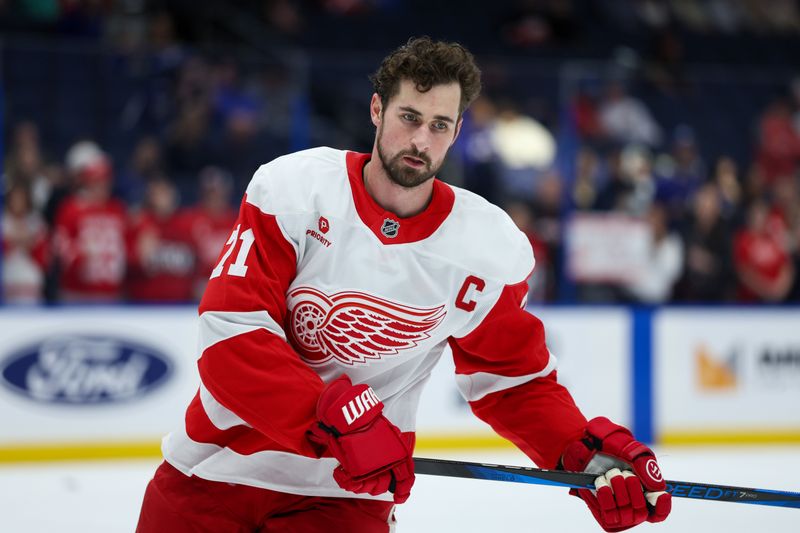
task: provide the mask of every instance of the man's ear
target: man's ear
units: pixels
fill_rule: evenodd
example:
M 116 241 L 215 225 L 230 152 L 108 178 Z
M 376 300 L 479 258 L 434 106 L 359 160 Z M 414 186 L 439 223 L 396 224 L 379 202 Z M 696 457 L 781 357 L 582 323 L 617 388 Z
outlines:
M 374 93 L 371 100 L 370 107 L 370 113 L 372 122 L 376 127 L 380 126 L 382 118 L 382 112 L 383 108 L 382 103 L 380 96 L 376 93 Z

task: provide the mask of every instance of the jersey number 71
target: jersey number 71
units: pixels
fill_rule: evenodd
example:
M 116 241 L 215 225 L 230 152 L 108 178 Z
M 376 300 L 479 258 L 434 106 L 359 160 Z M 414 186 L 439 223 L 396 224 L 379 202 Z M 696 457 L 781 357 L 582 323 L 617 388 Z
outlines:
M 225 245 L 227 247 L 219 262 L 213 270 L 210 276 L 210 280 L 222 275 L 225 264 L 239 241 L 242 243 L 234 262 L 228 266 L 227 274 L 239 277 L 245 277 L 248 268 L 245 263 L 255 239 L 254 234 L 252 229 L 247 229 L 240 234 L 241 224 L 239 224 L 233 231 Z

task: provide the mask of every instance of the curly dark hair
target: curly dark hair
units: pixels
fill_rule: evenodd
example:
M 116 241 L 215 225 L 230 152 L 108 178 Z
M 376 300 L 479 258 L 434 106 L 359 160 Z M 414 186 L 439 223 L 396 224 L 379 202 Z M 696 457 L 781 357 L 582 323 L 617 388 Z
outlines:
M 461 88 L 461 95 L 459 107 L 459 116 L 475 100 L 481 89 L 481 73 L 471 53 L 463 46 L 457 43 L 436 41 L 426 36 L 411 39 L 384 58 L 380 67 L 370 78 L 377 93 L 385 107 L 391 98 L 399 92 L 400 81 L 407 79 L 413 81 L 418 92 L 426 92 L 434 86 L 458 81 Z

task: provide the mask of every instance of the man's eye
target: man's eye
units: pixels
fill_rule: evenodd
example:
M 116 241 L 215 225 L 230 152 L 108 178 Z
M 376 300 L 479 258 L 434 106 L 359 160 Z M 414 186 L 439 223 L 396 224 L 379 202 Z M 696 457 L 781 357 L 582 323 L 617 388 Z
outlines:
M 401 115 L 401 116 L 403 120 L 409 121 L 413 122 L 417 120 L 417 119 L 416 115 L 409 113 L 405 113 Z
M 447 129 L 448 127 L 447 123 L 443 122 L 437 122 L 433 124 L 433 127 L 438 130 L 442 130 L 443 131 Z

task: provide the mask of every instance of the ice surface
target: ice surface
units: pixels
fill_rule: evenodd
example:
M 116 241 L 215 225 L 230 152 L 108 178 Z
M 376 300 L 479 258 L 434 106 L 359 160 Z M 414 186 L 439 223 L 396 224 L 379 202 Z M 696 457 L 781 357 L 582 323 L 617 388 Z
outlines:
M 154 460 L 0 465 L 0 533 L 131 533 L 134 529 L 144 489 L 157 464 Z M 581 501 L 567 495 L 565 489 L 501 482 L 419 476 L 410 500 L 397 511 L 400 533 L 475 533 L 498 532 L 511 533 L 602 532 Z M 800 447 L 726 448 L 680 448 L 656 448 L 663 471 L 668 479 L 800 491 Z M 681 499 L 674 500 L 673 512 L 666 523 L 643 525 L 633 531 L 667 533 L 751 533 L 784 533 L 800 531 L 800 509 L 786 509 L 761 506 Z M 419 456 L 531 465 L 521 454 L 509 451 L 440 452 L 430 453 L 420 450 Z

